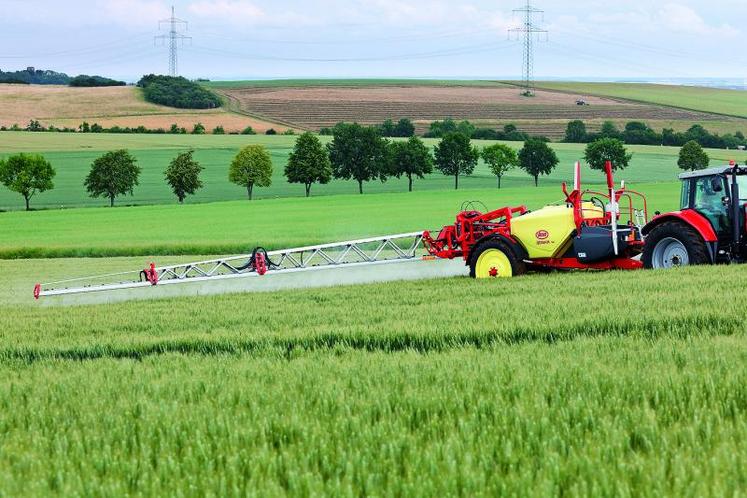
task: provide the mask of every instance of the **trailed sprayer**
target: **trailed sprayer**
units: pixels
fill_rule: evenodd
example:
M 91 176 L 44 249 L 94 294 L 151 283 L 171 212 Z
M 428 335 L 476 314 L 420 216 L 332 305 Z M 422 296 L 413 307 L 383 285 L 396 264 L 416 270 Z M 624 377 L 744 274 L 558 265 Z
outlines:
M 606 164 L 606 191 L 582 190 L 580 163 L 575 163 L 573 190 L 562 184 L 564 198 L 556 204 L 533 211 L 521 206 L 479 211 L 472 202 L 464 206 L 456 216 L 456 221 L 435 233 L 428 230 L 272 251 L 258 247 L 248 254 L 167 266 L 148 265 L 145 269 L 37 284 L 34 289 L 34 298 L 56 298 L 59 302 L 73 304 L 131 299 L 263 290 L 451 276 L 469 273 L 474 278 L 509 277 L 540 270 L 582 270 L 638 269 L 643 266 L 639 258 L 644 248 L 643 236 L 647 219 L 646 198 L 639 193 L 614 184 L 611 163 Z

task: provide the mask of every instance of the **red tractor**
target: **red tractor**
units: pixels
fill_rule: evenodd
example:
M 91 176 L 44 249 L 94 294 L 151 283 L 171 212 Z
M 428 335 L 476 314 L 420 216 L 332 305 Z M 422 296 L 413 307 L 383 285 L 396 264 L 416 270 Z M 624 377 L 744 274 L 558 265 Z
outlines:
M 740 191 L 747 197 L 747 167 L 741 167 L 733 162 L 729 165 L 684 173 L 679 176 L 682 181 L 680 210 L 655 216 L 642 230 L 645 240 L 642 261 L 645 268 L 667 268 L 698 264 L 739 262 L 747 260 L 747 228 L 745 224 L 745 206 L 747 198 L 740 198 Z

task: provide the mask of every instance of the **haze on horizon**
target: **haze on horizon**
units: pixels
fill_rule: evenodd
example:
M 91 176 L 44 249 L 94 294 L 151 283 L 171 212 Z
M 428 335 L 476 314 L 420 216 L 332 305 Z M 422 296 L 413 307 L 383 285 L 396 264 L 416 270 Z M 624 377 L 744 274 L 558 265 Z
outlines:
M 98 74 L 132 81 L 147 73 L 166 73 L 168 68 L 167 48 L 154 44 L 153 36 L 166 33 L 166 29 L 158 30 L 158 20 L 168 18 L 173 2 L 177 16 L 190 22 L 187 34 L 194 39 L 179 51 L 179 71 L 182 76 L 214 79 L 312 77 L 518 78 L 521 73 L 522 45 L 507 36 L 507 29 L 519 25 L 521 17 L 512 15 L 512 9 L 522 6 L 523 0 L 469 0 L 456 5 L 451 1 L 331 0 L 262 2 L 247 0 L 125 0 L 87 2 L 44 0 L 0 0 L 0 70 L 14 70 L 32 66 L 75 74 Z M 744 78 L 747 56 L 743 55 L 747 1 L 675 0 L 661 3 L 638 0 L 603 5 L 593 0 L 536 0 L 533 5 L 544 10 L 544 23 L 539 15 L 536 20 L 549 31 L 549 40 L 536 43 L 535 72 L 536 78 Z

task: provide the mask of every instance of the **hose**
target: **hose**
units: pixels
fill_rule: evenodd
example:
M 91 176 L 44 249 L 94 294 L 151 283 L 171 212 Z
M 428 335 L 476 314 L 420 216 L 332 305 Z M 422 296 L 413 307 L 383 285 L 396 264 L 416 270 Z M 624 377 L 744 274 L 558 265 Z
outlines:
M 268 255 L 266 249 L 260 246 L 256 246 L 253 250 L 251 255 L 247 262 L 243 265 L 235 268 L 238 272 L 246 270 L 250 268 L 255 268 L 256 254 L 261 253 L 269 268 L 277 267 L 278 265 L 271 260 Z

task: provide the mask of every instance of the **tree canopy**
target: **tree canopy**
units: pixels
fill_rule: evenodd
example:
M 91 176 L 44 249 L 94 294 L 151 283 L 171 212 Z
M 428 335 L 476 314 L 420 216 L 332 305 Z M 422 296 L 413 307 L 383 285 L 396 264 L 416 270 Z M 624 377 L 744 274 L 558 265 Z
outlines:
M 396 124 L 390 119 L 385 120 L 383 124 L 378 127 L 382 136 L 387 137 L 410 137 L 414 135 L 415 131 L 415 127 L 411 120 L 402 117 Z
M 100 76 L 79 75 L 71 79 L 68 86 L 75 87 L 97 87 L 120 86 L 126 86 L 126 82 L 112 79 Z
M 632 155 L 626 151 L 624 144 L 621 140 L 614 138 L 600 138 L 588 144 L 585 150 L 584 159 L 592 169 L 603 171 L 607 161 L 611 161 L 613 170 L 620 170 L 625 169 L 629 165 Z
M 582 143 L 586 141 L 587 136 L 587 132 L 586 127 L 583 121 L 579 120 L 573 120 L 568 123 L 566 129 L 565 134 L 564 141 L 568 143 Z
M 146 100 L 153 103 L 179 108 L 196 109 L 216 108 L 221 106 L 221 100 L 216 94 L 197 83 L 182 77 L 177 77 L 151 74 L 142 77 L 136 85 L 144 89 L 142 90 Z
M 473 172 L 479 158 L 479 152 L 477 148 L 472 146 L 468 136 L 459 132 L 455 132 L 446 134 L 439 143 L 434 147 L 436 167 L 445 175 L 455 177 L 455 189 L 458 189 L 458 182 L 459 176 L 464 174 L 468 175 Z
M 108 152 L 94 161 L 84 183 L 89 195 L 94 198 L 99 197 L 106 197 L 110 199 L 110 206 L 114 206 L 114 199 L 119 195 L 132 194 L 135 186 L 139 184 L 139 176 L 141 169 L 136 163 L 136 159 L 125 149 Z
M 247 189 L 248 197 L 251 201 L 254 186 L 263 187 L 269 187 L 272 182 L 272 173 L 273 169 L 270 155 L 264 145 L 249 145 L 240 150 L 231 163 L 229 171 L 229 179 L 230 181 Z
M 287 165 L 285 167 L 285 175 L 289 183 L 301 183 L 305 185 L 306 198 L 310 196 L 311 185 L 315 183 L 328 184 L 332 177 L 332 168 L 328 153 L 317 136 L 309 132 L 305 132 L 297 138 L 294 148 L 289 157 Z
M 178 154 L 171 162 L 164 173 L 167 182 L 178 199 L 179 203 L 182 203 L 187 195 L 192 195 L 203 186 L 200 175 L 204 168 L 193 157 L 194 150 Z
M 30 210 L 30 199 L 37 193 L 46 191 L 54 188 L 53 178 L 57 172 L 43 156 L 37 154 L 31 155 L 22 153 L 11 156 L 4 160 L 0 160 L 0 181 L 9 189 L 22 195 L 25 201 L 26 211 Z
M 538 179 L 539 175 L 549 175 L 559 162 L 556 153 L 542 140 L 533 138 L 525 141 L 524 146 L 519 153 L 519 166 L 534 178 L 535 186 L 538 186 Z
M 708 155 L 697 141 L 692 140 L 684 144 L 679 153 L 678 166 L 682 169 L 692 171 L 708 167 L 710 160 Z
M 488 166 L 493 174 L 496 175 L 498 182 L 498 188 L 501 188 L 501 179 L 504 174 L 518 165 L 518 157 L 516 151 L 512 148 L 503 144 L 495 144 L 482 149 L 481 156 L 483 160 Z
M 408 141 L 391 142 L 389 154 L 390 173 L 398 178 L 404 175 L 408 180 L 408 191 L 412 192 L 413 181 L 413 177 L 424 178 L 424 175 L 432 173 L 433 167 L 433 158 L 429 148 L 424 143 L 422 140 L 416 137 L 411 137 Z
M 378 131 L 372 127 L 364 127 L 356 123 L 346 124 L 340 123 L 333 128 L 333 139 L 327 146 L 335 178 L 348 180 L 353 179 L 357 181 L 359 186 L 359 193 L 363 194 L 363 183 L 379 177 L 382 181 L 386 179 L 387 141 L 381 137 Z

